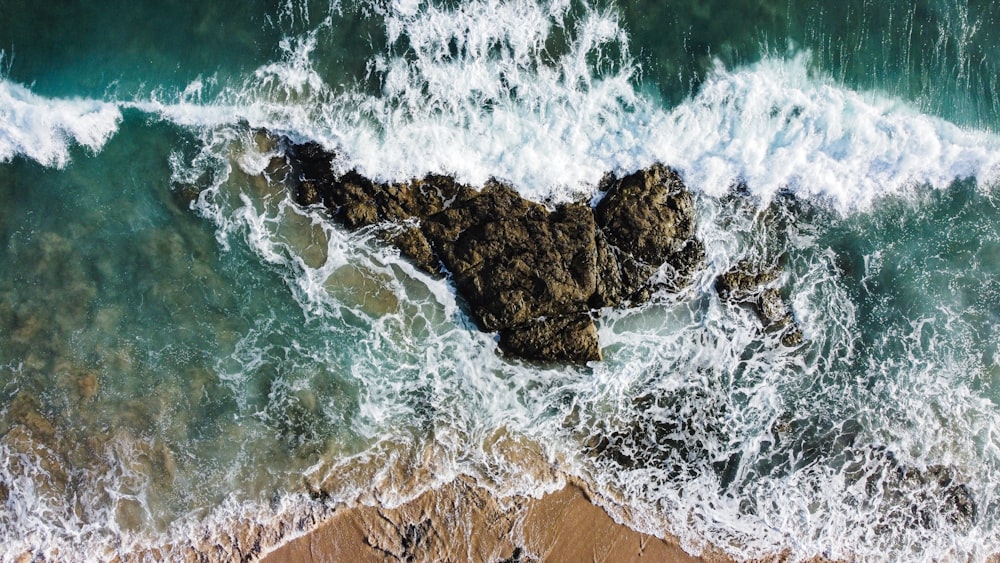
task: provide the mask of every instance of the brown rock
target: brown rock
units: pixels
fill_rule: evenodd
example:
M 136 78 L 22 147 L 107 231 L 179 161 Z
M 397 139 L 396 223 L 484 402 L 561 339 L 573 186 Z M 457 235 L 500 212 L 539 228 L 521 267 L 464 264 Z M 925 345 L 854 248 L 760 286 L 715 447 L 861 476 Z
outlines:
M 781 337 L 781 344 L 787 347 L 794 347 L 804 343 L 804 335 L 802 332 L 800 327 L 793 321 L 786 326 L 783 330 L 783 333 Z
M 402 231 L 387 236 L 387 241 L 400 250 L 401 254 L 407 257 L 416 265 L 428 273 L 437 274 L 442 273 L 440 263 L 430 244 L 419 227 L 406 227 Z
M 283 139 L 282 143 L 287 147 L 286 151 L 290 159 L 294 164 L 294 170 L 297 177 L 301 182 L 296 190 L 297 202 L 306 206 L 318 203 L 321 195 L 320 186 L 333 178 L 331 168 L 335 155 L 313 141 L 300 144 L 292 144 L 288 139 Z
M 353 230 L 381 223 L 396 223 L 429 215 L 442 210 L 446 200 L 454 196 L 459 186 L 451 179 L 440 176 L 429 176 L 422 180 L 394 184 L 378 183 L 353 171 L 340 176 L 333 175 L 328 162 L 334 158 L 331 154 L 328 159 L 319 157 L 301 166 L 300 181 L 296 191 L 298 204 L 310 205 L 321 200 L 330 210 L 336 219 Z M 327 162 L 326 169 L 322 168 L 322 162 Z
M 596 290 L 590 301 L 591 307 L 598 309 L 606 307 L 616 307 L 621 305 L 627 292 L 624 284 L 622 267 L 607 240 L 602 230 L 597 229 L 595 236 L 595 248 L 598 267 L 597 283 Z
M 769 326 L 784 322 L 789 318 L 790 314 L 777 289 L 775 288 L 765 288 L 759 295 L 756 302 L 758 313 L 764 323 Z
M 322 201 L 320 193 L 316 186 L 315 182 L 311 181 L 302 181 L 297 188 L 295 198 L 297 203 L 304 206 L 309 206 L 317 204 Z
M 76 382 L 78 391 L 81 399 L 88 400 L 92 398 L 97 394 L 99 387 L 98 376 L 93 372 L 87 372 L 79 375 Z
M 469 304 L 474 318 L 483 330 L 492 331 L 515 327 L 540 318 L 582 313 L 589 310 L 588 302 L 595 291 L 597 278 L 595 232 L 593 218 L 588 209 L 579 205 L 564 206 L 551 213 L 542 205 L 526 200 L 509 187 L 494 183 L 477 192 L 468 189 L 447 209 L 426 219 L 423 229 L 446 268 L 450 271 L 457 288 Z
M 588 313 L 574 316 L 535 320 L 519 326 L 501 330 L 499 345 L 504 352 L 520 358 L 544 361 L 600 361 L 602 357 L 595 324 Z
M 731 269 L 717 278 L 715 286 L 720 298 L 727 301 L 747 304 L 754 310 L 767 331 L 781 331 L 781 341 L 784 346 L 793 347 L 802 343 L 805 337 L 777 288 L 768 286 L 779 278 L 780 272 L 778 266 L 756 267 L 748 260 L 742 260 Z
M 500 332 L 500 348 L 507 354 L 536 360 L 583 362 L 602 357 L 590 309 L 640 302 L 661 287 L 675 292 L 690 283 L 691 275 L 704 262 L 704 248 L 694 236 L 694 202 L 675 172 L 659 164 L 619 180 L 607 179 L 608 192 L 595 211 L 582 204 L 561 205 L 552 210 L 522 197 L 512 188 L 492 180 L 480 190 L 460 185 L 447 176 L 428 176 L 421 180 L 391 184 L 376 182 L 354 171 L 335 176 L 332 164 L 335 156 L 313 143 L 290 146 L 287 152 L 297 179 L 296 200 L 306 206 L 322 201 L 334 219 L 352 229 L 372 227 L 418 266 L 431 273 L 448 272 L 480 329 Z M 668 280 L 655 288 L 649 280 L 665 263 Z
M 868 454 L 868 463 L 875 461 L 883 464 L 882 470 L 872 472 L 869 467 L 850 475 L 863 479 L 866 489 L 880 496 L 883 503 L 894 508 L 892 512 L 894 521 L 879 524 L 876 528 L 881 532 L 891 531 L 894 526 L 920 527 L 927 528 L 946 526 L 953 527 L 957 533 L 967 531 L 978 519 L 978 505 L 970 487 L 961 481 L 955 467 L 943 465 L 929 465 L 923 469 L 906 464 L 892 452 L 872 448 Z
M 664 166 L 657 164 L 610 183 L 610 189 L 594 210 L 596 221 L 619 265 L 620 286 L 610 283 L 603 288 L 606 293 L 599 296 L 599 302 L 616 306 L 626 300 L 633 300 L 661 265 L 668 264 L 674 276 L 664 285 L 670 291 L 678 291 L 689 284 L 693 273 L 704 264 L 704 247 L 695 237 L 695 217 L 693 200 L 676 172 Z
M 716 281 L 716 289 L 722 299 L 730 301 L 746 301 L 760 294 L 765 286 L 777 280 L 781 271 L 777 267 L 757 268 L 748 260 L 741 260 L 736 266 L 720 276 Z

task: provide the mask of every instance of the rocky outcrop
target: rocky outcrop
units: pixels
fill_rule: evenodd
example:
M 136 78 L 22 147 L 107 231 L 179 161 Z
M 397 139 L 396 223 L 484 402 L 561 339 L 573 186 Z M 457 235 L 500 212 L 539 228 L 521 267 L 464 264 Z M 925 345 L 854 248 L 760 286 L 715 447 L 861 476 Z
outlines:
M 611 182 L 610 189 L 594 210 L 601 234 L 613 259 L 605 258 L 601 263 L 605 269 L 601 278 L 604 283 L 598 297 L 600 306 L 618 306 L 626 302 L 641 302 L 646 300 L 654 287 L 649 285 L 649 280 L 663 264 L 667 265 L 667 276 L 658 283 L 662 288 L 675 293 L 689 284 L 693 274 L 704 264 L 704 247 L 695 236 L 695 213 L 693 200 L 677 173 L 659 164 Z
M 764 267 L 756 266 L 748 260 L 742 260 L 731 269 L 717 278 L 716 289 L 720 297 L 725 301 L 748 305 L 755 311 L 767 331 L 779 333 L 782 344 L 789 347 L 797 346 L 803 342 L 803 334 L 777 288 L 771 285 L 779 278 L 780 272 L 777 266 Z
M 521 357 L 541 360 L 585 358 L 598 360 L 601 356 L 596 327 L 589 314 L 583 313 L 573 316 L 561 316 L 549 319 L 538 319 L 513 327 L 500 330 L 500 348 L 506 352 Z
M 447 176 L 431 176 L 403 183 L 378 183 L 355 172 L 337 175 L 332 170 L 334 155 L 311 143 L 288 146 L 289 159 L 298 180 L 293 192 L 300 205 L 323 205 L 334 219 L 351 229 L 371 228 L 421 268 L 432 273 L 447 272 L 480 329 L 498 333 L 500 349 L 509 355 L 533 360 L 583 362 L 602 358 L 592 314 L 600 308 L 640 304 L 659 288 L 674 293 L 684 288 L 704 261 L 704 247 L 695 237 L 693 198 L 674 171 L 659 164 L 605 184 L 608 192 L 595 208 L 577 203 L 559 205 L 552 209 L 522 197 L 511 187 L 492 180 L 480 189 L 459 184 Z

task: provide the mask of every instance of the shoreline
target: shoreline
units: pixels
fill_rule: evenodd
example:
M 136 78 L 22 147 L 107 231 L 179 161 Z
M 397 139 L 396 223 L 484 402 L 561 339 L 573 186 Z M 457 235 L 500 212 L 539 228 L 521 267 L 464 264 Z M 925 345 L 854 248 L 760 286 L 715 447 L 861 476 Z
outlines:
M 467 478 L 460 478 L 440 488 L 428 491 L 411 501 L 392 509 L 376 506 L 346 506 L 338 508 L 309 531 L 281 543 L 260 555 L 263 563 L 343 561 L 485 561 L 505 562 L 550 561 L 652 561 L 686 563 L 705 562 L 714 563 L 733 562 L 720 550 L 710 547 L 700 556 L 693 556 L 684 551 L 675 537 L 660 538 L 639 532 L 614 521 L 604 509 L 593 503 L 581 483 L 568 482 L 563 488 L 538 498 L 518 497 L 499 499 Z

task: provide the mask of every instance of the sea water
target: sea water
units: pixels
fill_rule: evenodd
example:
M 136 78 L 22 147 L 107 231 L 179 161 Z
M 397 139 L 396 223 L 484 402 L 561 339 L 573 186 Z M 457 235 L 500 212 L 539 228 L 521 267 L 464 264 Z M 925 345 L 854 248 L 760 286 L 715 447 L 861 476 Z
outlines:
M 72 5 L 7 0 L 0 10 L 0 560 L 32 555 L 83 561 L 153 550 L 167 557 L 229 541 L 240 526 L 275 531 L 270 538 L 299 533 L 344 502 L 394 505 L 464 475 L 500 496 L 544 494 L 571 477 L 583 481 L 613 517 L 640 531 L 677 536 L 692 554 L 712 544 L 739 559 L 777 553 L 863 560 L 981 560 L 999 551 L 1000 309 L 1000 90 L 1000 6 L 978 1 L 794 3 L 782 2 L 614 2 L 573 0 L 186 2 L 79 2 Z M 624 174 L 658 161 L 676 168 L 693 191 L 708 263 L 690 288 L 634 309 L 604 312 L 597 323 L 605 359 L 585 366 L 538 365 L 501 356 L 494 335 L 478 332 L 448 280 L 425 275 L 367 232 L 346 233 L 321 212 L 293 205 L 278 137 L 319 142 L 338 154 L 334 167 L 392 181 L 442 172 L 477 186 L 494 176 L 544 204 L 595 199 L 604 173 Z M 748 309 L 718 299 L 713 279 L 744 259 L 781 266 L 780 288 L 806 338 L 801 346 L 784 347 Z

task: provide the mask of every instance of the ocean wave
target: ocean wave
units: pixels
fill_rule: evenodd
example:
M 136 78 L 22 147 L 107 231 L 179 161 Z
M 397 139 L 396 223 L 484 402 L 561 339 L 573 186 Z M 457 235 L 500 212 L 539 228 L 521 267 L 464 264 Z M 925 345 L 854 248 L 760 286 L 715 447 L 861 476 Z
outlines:
M 658 161 L 679 169 L 692 188 L 717 196 L 742 183 L 766 204 L 781 190 L 828 203 L 842 212 L 869 208 L 876 199 L 926 184 L 942 189 L 956 179 L 976 177 L 983 186 L 995 183 L 1000 173 L 1000 138 L 991 132 L 962 128 L 882 93 L 854 91 L 813 69 L 808 51 L 772 56 L 750 66 L 728 69 L 718 65 L 693 96 L 674 107 L 660 107 L 640 89 L 641 67 L 630 54 L 629 39 L 614 10 L 574 9 L 564 1 L 519 0 L 500 4 L 480 0 L 449 9 L 403 2 L 382 9 L 388 48 L 371 59 L 365 84 L 332 87 L 315 71 L 319 30 L 282 42 L 283 59 L 259 68 L 246 83 L 207 103 L 137 104 L 185 126 L 217 125 L 238 119 L 301 139 L 317 140 L 343 156 L 337 166 L 384 180 L 403 180 L 431 173 L 449 174 L 476 186 L 493 177 L 512 183 L 527 198 L 556 202 L 593 196 L 604 173 L 625 174 Z
M 0 162 L 8 161 L 20 155 L 48 166 L 63 168 L 71 161 L 71 148 L 74 143 L 96 152 L 115 134 L 122 119 L 121 111 L 116 104 L 97 100 L 79 99 L 50 99 L 35 94 L 22 85 L 0 78 Z
M 789 190 L 800 197 L 827 200 L 840 210 L 867 209 L 879 197 L 904 191 L 918 184 L 945 188 L 954 180 L 975 177 L 983 184 L 995 183 L 1000 173 L 1000 137 L 987 132 L 963 129 L 940 118 L 920 113 L 902 101 L 874 92 L 855 92 L 809 70 L 809 53 L 800 53 L 792 57 L 766 60 L 749 67 L 730 71 L 718 68 L 705 82 L 695 97 L 661 116 L 652 127 L 648 147 L 660 159 L 683 170 L 687 181 L 710 194 L 722 195 L 737 181 L 769 202 L 780 190 Z
M 948 421 L 913 421 L 876 390 L 856 389 L 860 371 L 858 338 L 865 322 L 838 253 L 817 241 L 825 229 L 857 211 L 880 212 L 877 203 L 930 185 L 943 190 L 957 178 L 975 177 L 985 187 L 997 180 L 1000 141 L 990 132 L 964 129 L 879 93 L 853 91 L 811 69 L 809 53 L 777 56 L 737 69 L 716 68 L 693 97 L 669 109 L 642 95 L 625 36 L 613 12 L 572 12 L 561 3 L 476 3 L 450 10 L 401 4 L 383 14 L 388 36 L 399 43 L 370 64 L 377 88 L 325 86 L 312 66 L 318 43 L 313 36 L 286 43 L 286 59 L 260 69 L 251 81 L 217 100 L 220 107 L 237 108 L 246 125 L 232 158 L 245 175 L 258 173 L 263 165 L 245 131 L 258 127 L 323 143 L 339 153 L 337 165 L 389 181 L 443 172 L 475 185 L 492 176 L 507 180 L 528 197 L 552 202 L 593 196 L 605 172 L 625 173 L 658 160 L 677 167 L 699 196 L 699 235 L 707 243 L 708 267 L 684 299 L 662 299 L 645 308 L 606 315 L 598 324 L 606 361 L 583 369 L 551 371 L 503 361 L 490 337 L 470 330 L 445 286 L 418 276 L 391 252 L 370 250 L 370 238 L 325 228 L 329 262 L 306 267 L 300 250 L 275 233 L 286 218 L 303 217 L 275 193 L 263 208 L 237 177 L 219 173 L 214 190 L 234 190 L 248 197 L 205 199 L 199 207 L 229 237 L 242 236 L 264 261 L 276 266 L 310 318 L 366 318 L 352 373 L 366 390 L 355 426 L 374 437 L 397 421 L 424 421 L 443 452 L 442 475 L 476 473 L 484 456 L 479 438 L 504 425 L 541 442 L 569 474 L 593 483 L 603 505 L 636 529 L 677 535 L 693 554 L 713 544 L 738 557 L 758 558 L 786 548 L 794 557 L 924 558 L 983 555 L 997 543 L 987 524 L 962 511 L 965 491 L 984 504 L 993 494 L 969 476 L 976 445 L 940 439 L 962 430 L 969 409 L 992 421 L 995 415 L 978 410 L 959 377 L 964 364 L 949 357 L 916 360 L 890 345 L 874 361 L 895 366 L 880 378 L 912 378 L 904 394 L 913 412 L 941 407 L 918 390 L 925 384 L 941 385 L 964 397 Z M 711 287 L 715 278 L 743 257 L 774 261 L 784 254 L 790 269 L 781 282 L 809 343 L 803 350 L 785 350 L 760 330 L 752 313 L 718 302 Z M 393 296 L 390 310 L 364 310 L 336 271 L 350 263 L 379 279 Z M 750 209 L 733 209 L 724 196 L 740 183 L 756 198 Z M 916 453 L 905 447 L 918 435 L 935 450 Z M 554 54 L 541 46 L 564 33 L 567 39 Z M 808 203 L 804 209 L 777 195 L 785 191 Z M 413 319 L 431 330 L 414 339 Z M 952 482 L 945 487 L 933 480 L 943 474 Z M 613 49 L 619 58 L 600 58 Z
M 44 98 L 9 80 L 0 81 L 0 161 L 21 155 L 49 166 L 66 167 L 73 143 L 97 152 L 116 131 L 125 108 L 134 108 L 189 128 L 223 127 L 240 121 L 302 139 L 318 140 L 344 156 L 340 165 L 382 180 L 402 180 L 431 173 L 449 174 L 476 186 L 493 177 L 510 182 L 528 198 L 557 202 L 592 196 L 605 172 L 624 174 L 658 161 L 679 169 L 692 188 L 717 196 L 742 183 L 766 203 L 782 190 L 829 202 L 842 211 L 868 208 L 875 199 L 920 185 L 947 186 L 952 180 L 975 177 L 985 186 L 995 183 L 1000 172 L 1000 137 L 990 132 L 964 128 L 919 111 L 902 100 L 877 92 L 855 92 L 812 68 L 809 52 L 774 55 L 750 66 L 729 69 L 718 65 L 690 98 L 673 107 L 661 107 L 641 89 L 642 67 L 630 53 L 630 40 L 616 12 L 558 1 L 519 0 L 500 4 L 483 0 L 448 8 L 403 1 L 378 7 L 388 46 L 370 59 L 364 84 L 329 85 L 317 70 L 323 35 L 335 24 L 328 20 L 308 33 L 283 39 L 278 60 L 258 68 L 244 83 L 208 96 L 207 79 L 200 78 L 178 93 L 159 92 L 127 102 Z

